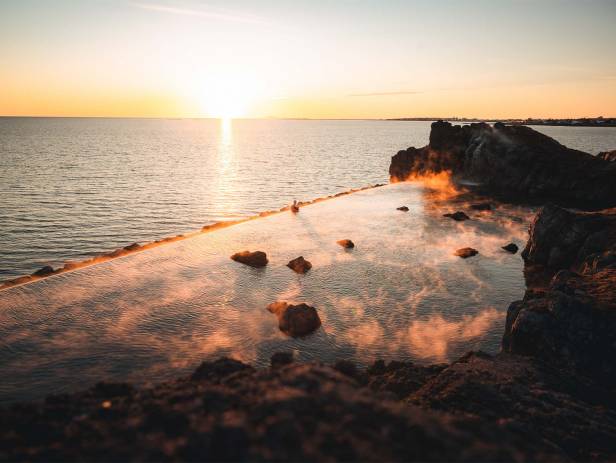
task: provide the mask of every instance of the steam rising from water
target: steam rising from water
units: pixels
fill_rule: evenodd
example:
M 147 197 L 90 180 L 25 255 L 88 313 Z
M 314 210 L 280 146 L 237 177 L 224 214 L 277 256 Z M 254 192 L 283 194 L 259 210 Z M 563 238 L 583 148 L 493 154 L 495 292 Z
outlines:
M 510 241 L 524 245 L 529 209 L 499 206 L 490 212 L 470 212 L 466 201 L 453 195 L 444 177 L 417 183 L 403 183 L 364 191 L 301 208 L 300 214 L 282 213 L 196 236 L 0 292 L 0 373 L 5 379 L 0 386 L 0 400 L 26 399 L 85 385 L 102 379 L 140 381 L 167 379 L 189 371 L 204 359 L 227 355 L 265 366 L 274 351 L 293 350 L 299 360 L 334 361 L 343 357 L 365 365 L 378 358 L 431 362 L 451 360 L 470 349 L 498 350 L 508 303 L 523 295 L 522 260 L 499 249 Z M 306 338 L 291 339 L 278 330 L 276 319 L 264 308 L 276 299 L 315 305 L 323 322 L 322 328 Z M 229 255 L 243 249 L 267 251 L 270 263 L 265 269 L 254 269 L 231 261 Z M 314 265 L 306 275 L 294 274 L 285 263 L 301 254 Z M 480 250 L 479 256 L 465 260 L 453 256 L 454 250 L 467 245 Z M 466 209 L 473 220 L 459 223 L 443 217 L 442 213 Z M 342 238 L 352 238 L 357 248 L 347 252 L 335 243 Z M 409 207 L 409 213 L 395 210 L 401 204 Z

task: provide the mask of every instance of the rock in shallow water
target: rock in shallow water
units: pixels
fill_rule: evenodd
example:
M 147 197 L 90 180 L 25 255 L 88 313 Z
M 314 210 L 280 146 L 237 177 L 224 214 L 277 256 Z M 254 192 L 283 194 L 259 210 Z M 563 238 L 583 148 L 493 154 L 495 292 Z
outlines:
M 308 261 L 303 258 L 303 256 L 299 256 L 299 257 L 290 261 L 287 266 L 297 273 L 301 273 L 301 274 L 305 273 L 312 268 L 312 264 Z
M 502 247 L 502 249 L 508 252 L 513 254 L 517 253 L 518 249 L 519 249 L 517 245 L 514 243 L 510 243 Z
M 469 220 L 470 218 L 467 214 L 461 211 L 456 211 L 458 212 L 452 213 L 443 214 L 444 217 L 447 217 L 452 219 L 456 221 L 462 221 Z
M 244 251 L 233 254 L 231 257 L 232 260 L 257 268 L 263 267 L 267 265 L 268 261 L 267 257 L 265 252 L 259 251 L 252 252 L 248 251 Z
M 400 206 L 402 207 L 398 207 L 397 210 L 405 212 L 408 212 L 409 210 L 410 209 L 406 206 Z
M 337 244 L 347 249 L 350 249 L 355 247 L 355 245 L 352 240 L 346 239 L 341 240 L 337 241 Z
M 455 255 L 462 258 L 468 258 L 476 255 L 479 253 L 476 249 L 468 247 L 467 247 L 456 250 L 454 254 Z
M 53 267 L 49 266 L 45 266 L 31 274 L 34 276 L 46 276 L 50 275 L 54 273 L 54 271 Z
M 269 311 L 277 316 L 280 330 L 289 335 L 295 337 L 308 335 L 317 329 L 321 326 L 321 321 L 315 308 L 303 303 L 295 305 L 291 305 L 286 302 L 279 301 L 270 304 L 266 307 Z

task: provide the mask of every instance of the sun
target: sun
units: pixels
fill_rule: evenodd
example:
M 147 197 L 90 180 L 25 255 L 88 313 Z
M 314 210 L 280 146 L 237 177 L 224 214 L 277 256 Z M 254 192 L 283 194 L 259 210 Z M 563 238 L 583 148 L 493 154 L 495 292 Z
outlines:
M 255 86 L 249 82 L 236 76 L 223 76 L 221 77 L 208 79 L 203 83 L 198 92 L 198 97 L 200 108 L 203 114 L 209 117 L 225 119 L 243 117 L 247 115 L 251 105 L 257 96 L 257 91 Z

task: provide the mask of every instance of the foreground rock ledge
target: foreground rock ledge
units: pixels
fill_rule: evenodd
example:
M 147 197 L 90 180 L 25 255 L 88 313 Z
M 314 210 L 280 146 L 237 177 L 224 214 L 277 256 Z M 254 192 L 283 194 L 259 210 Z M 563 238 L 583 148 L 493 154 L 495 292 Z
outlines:
M 51 396 L 43 403 L 11 406 L 0 413 L 0 460 L 107 461 L 141 460 L 146 461 L 306 461 L 536 461 L 608 459 L 615 457 L 616 421 L 613 408 L 595 405 L 607 392 L 562 374 L 557 370 L 525 357 L 471 353 L 449 366 L 423 367 L 403 362 L 376 363 L 366 371 L 358 371 L 346 362 L 330 366 L 317 364 L 275 363 L 273 368 L 258 370 L 230 358 L 203 363 L 191 377 L 140 390 L 127 384 L 102 383 L 86 391 L 71 395 Z

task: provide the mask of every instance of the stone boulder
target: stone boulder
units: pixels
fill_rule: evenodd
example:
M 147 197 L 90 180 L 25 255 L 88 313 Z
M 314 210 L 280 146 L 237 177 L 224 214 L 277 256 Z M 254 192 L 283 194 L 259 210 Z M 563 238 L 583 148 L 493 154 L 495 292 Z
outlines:
M 258 268 L 266 266 L 268 262 L 267 256 L 265 252 L 259 251 L 252 252 L 248 251 L 243 251 L 233 254 L 230 258 L 235 261 L 239 262 L 252 267 Z
M 461 248 L 455 251 L 454 255 L 463 258 L 468 258 L 476 255 L 480 253 L 476 250 L 476 249 L 468 247 L 464 247 L 466 248 Z
M 439 121 L 432 124 L 429 144 L 423 148 L 410 148 L 393 156 L 389 170 L 391 181 L 398 181 L 443 172 L 451 173 L 455 179 L 466 180 L 479 183 L 481 191 L 513 200 L 528 202 L 551 200 L 562 205 L 586 208 L 593 210 L 616 206 L 616 163 L 607 163 L 602 159 L 587 153 L 567 148 L 551 138 L 526 126 L 506 126 L 502 124 L 489 125 L 484 123 L 456 126 L 447 122 Z
M 287 302 L 278 301 L 270 304 L 266 307 L 269 311 L 277 316 L 279 324 L 279 329 L 283 332 L 293 337 L 305 336 L 313 332 L 321 326 L 321 320 L 315 308 L 303 303 L 295 305 L 288 304 Z
M 349 239 L 344 239 L 337 241 L 337 245 L 338 244 L 344 248 L 349 249 L 354 248 L 355 246 L 355 244 Z
M 510 243 L 506 245 L 501 247 L 504 250 L 512 254 L 513 254 L 517 253 L 518 249 L 519 249 L 517 245 L 514 243 Z
M 308 261 L 303 258 L 303 256 L 300 256 L 288 262 L 287 267 L 288 267 L 297 273 L 301 273 L 301 274 L 305 273 L 312 268 L 312 264 Z
M 470 218 L 467 214 L 461 211 L 456 211 L 458 212 L 443 214 L 443 217 L 447 217 L 452 219 L 456 221 L 462 221 L 469 220 Z
M 408 212 L 409 210 L 410 209 L 406 206 L 401 206 L 397 208 L 397 210 L 405 212 Z

